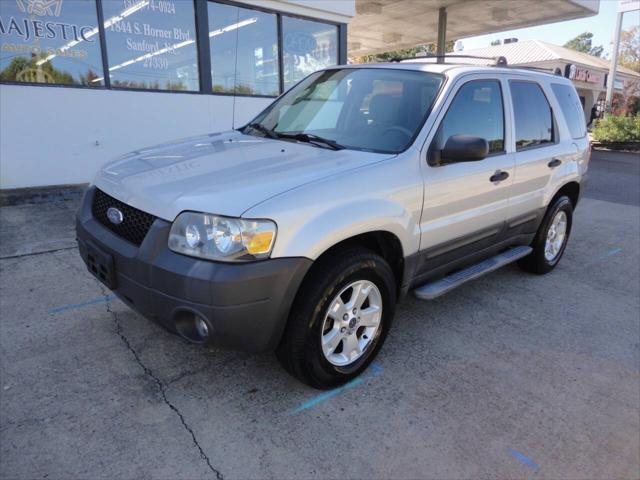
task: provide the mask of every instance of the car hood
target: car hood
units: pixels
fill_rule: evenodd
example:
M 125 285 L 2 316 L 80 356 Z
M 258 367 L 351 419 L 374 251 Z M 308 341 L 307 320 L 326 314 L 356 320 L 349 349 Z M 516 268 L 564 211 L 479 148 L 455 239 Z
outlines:
M 105 166 L 98 174 L 94 182 L 97 188 L 127 204 L 171 222 L 181 211 L 192 210 L 230 216 L 239 216 L 253 206 L 273 196 L 322 178 L 388 158 L 393 155 L 347 150 L 336 151 L 311 145 L 246 135 L 234 131 L 185 139 L 130 153 Z

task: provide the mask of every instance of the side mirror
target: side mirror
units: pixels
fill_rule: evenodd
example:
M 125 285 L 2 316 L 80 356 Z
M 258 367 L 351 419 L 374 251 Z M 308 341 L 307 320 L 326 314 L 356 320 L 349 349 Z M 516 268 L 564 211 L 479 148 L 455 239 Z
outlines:
M 442 165 L 451 163 L 477 161 L 482 160 L 487 157 L 489 149 L 488 143 L 484 138 L 465 135 L 453 135 L 447 139 L 444 148 L 440 151 L 435 151 L 431 163 L 433 165 Z

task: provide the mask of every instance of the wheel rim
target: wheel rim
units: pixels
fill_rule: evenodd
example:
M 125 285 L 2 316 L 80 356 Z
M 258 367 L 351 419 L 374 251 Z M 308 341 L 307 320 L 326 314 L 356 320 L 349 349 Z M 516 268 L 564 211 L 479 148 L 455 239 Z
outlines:
M 351 283 L 340 291 L 332 300 L 324 319 L 321 332 L 321 343 L 324 356 L 332 364 L 336 366 L 346 366 L 356 361 L 362 357 L 371 345 L 377 334 L 380 327 L 382 315 L 382 297 L 378 288 L 373 282 L 366 280 L 360 280 Z
M 547 236 L 545 244 L 545 258 L 548 262 L 552 262 L 558 257 L 562 250 L 562 248 L 566 238 L 567 224 L 567 214 L 563 211 L 556 212 L 556 214 L 551 223 L 547 232 Z

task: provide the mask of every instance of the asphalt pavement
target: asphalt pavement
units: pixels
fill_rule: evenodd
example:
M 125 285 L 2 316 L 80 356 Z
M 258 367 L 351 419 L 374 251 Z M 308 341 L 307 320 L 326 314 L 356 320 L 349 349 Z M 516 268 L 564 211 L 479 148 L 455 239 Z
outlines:
M 88 274 L 76 250 L 73 229 L 74 200 L 0 207 L 0 477 L 10 479 L 57 478 L 216 479 L 308 478 L 443 479 L 480 478 L 584 478 L 595 479 L 638 478 L 640 471 L 640 160 L 637 155 L 594 151 L 588 190 L 577 210 L 571 239 L 560 266 L 548 276 L 533 276 L 511 265 L 428 303 L 410 297 L 398 307 L 395 323 L 377 360 L 360 379 L 329 393 L 310 389 L 284 373 L 272 354 L 252 355 L 190 345 L 131 311 Z

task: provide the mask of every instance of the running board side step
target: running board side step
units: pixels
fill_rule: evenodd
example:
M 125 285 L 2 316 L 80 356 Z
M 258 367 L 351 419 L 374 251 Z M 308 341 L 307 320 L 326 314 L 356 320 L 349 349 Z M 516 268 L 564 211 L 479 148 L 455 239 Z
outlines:
M 414 293 L 417 298 L 424 300 L 432 300 L 468 282 L 513 262 L 528 255 L 532 252 L 532 248 L 528 246 L 521 246 L 512 248 L 486 260 L 451 274 L 445 277 L 423 285 L 415 289 Z

